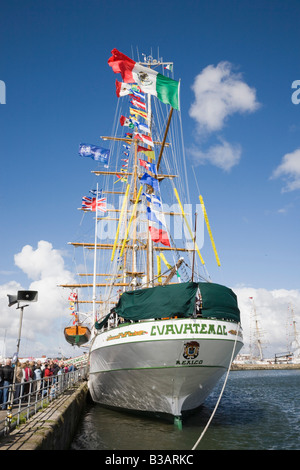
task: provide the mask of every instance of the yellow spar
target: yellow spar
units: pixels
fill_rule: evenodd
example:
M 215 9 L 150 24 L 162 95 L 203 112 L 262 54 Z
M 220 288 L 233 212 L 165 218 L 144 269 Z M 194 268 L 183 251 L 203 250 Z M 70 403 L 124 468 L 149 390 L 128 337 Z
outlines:
M 130 227 L 133 219 L 135 215 L 136 209 L 137 203 L 138 205 L 139 198 L 143 188 L 143 186 L 141 186 L 137 196 L 137 198 L 134 205 L 132 214 L 128 225 L 125 237 L 123 243 L 122 248 L 120 254 L 120 258 L 123 254 L 123 253 L 127 239 Z
M 113 261 L 117 243 L 120 229 L 121 224 L 125 207 L 127 200 L 127 199 L 130 186 L 128 183 L 122 206 L 120 217 L 117 230 L 113 248 L 111 259 L 111 261 Z
M 211 242 L 215 255 L 218 266 L 221 266 L 219 258 L 215 245 L 210 226 L 204 203 L 203 199 L 201 195 L 199 195 L 199 198 L 204 216 L 206 224 L 211 241 Z
M 162 283 L 161 270 L 161 259 L 159 255 L 157 255 L 157 270 L 158 282 L 161 283 Z

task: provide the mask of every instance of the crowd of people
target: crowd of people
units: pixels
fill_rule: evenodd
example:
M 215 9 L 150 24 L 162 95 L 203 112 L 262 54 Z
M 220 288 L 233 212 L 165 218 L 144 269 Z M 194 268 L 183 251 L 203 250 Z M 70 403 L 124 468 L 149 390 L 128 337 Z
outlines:
M 26 361 L 21 363 L 18 359 L 13 365 L 11 359 L 6 359 L 5 364 L 4 365 L 0 363 L 0 406 L 2 410 L 7 409 L 9 398 L 9 391 L 15 378 L 14 403 L 21 399 L 28 400 L 28 394 L 34 392 L 41 395 L 47 393 L 50 384 L 51 384 L 62 374 L 76 370 L 76 368 L 73 364 L 69 365 L 65 364 L 64 361 L 50 360 L 43 362 L 39 360 L 35 361 Z

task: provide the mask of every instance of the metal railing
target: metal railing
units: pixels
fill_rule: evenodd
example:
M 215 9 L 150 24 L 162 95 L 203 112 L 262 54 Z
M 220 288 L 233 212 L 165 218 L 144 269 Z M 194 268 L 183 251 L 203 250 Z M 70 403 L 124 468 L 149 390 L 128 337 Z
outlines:
M 83 366 L 73 371 L 67 372 L 61 372 L 56 375 L 31 381 L 12 384 L 6 386 L 0 387 L 0 397 L 7 397 L 6 401 L 0 400 L 0 437 L 9 433 L 17 426 L 23 423 L 40 410 L 47 407 L 49 403 L 61 396 L 63 392 L 72 387 L 80 381 L 87 380 L 88 374 L 88 366 Z

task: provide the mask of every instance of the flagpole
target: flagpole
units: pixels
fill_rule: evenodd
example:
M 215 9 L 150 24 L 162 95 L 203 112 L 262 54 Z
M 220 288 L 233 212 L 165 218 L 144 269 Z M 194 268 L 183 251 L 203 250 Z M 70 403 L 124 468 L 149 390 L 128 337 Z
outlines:
M 148 254 L 148 268 L 149 278 L 148 283 L 149 281 L 149 287 L 154 286 L 153 279 L 153 251 L 153 244 L 148 226 Z M 151 130 L 151 112 L 152 114 L 151 105 L 151 96 L 152 95 L 148 94 L 148 125 Z M 152 138 L 152 132 L 150 135 L 151 135 Z M 149 221 L 148 224 L 149 226 Z
M 95 324 L 96 320 L 96 262 L 97 250 L 96 245 L 97 247 L 97 222 L 98 202 L 98 184 L 97 182 L 96 195 L 96 199 L 95 220 L 95 232 L 94 253 L 94 260 L 93 281 L 93 298 L 92 296 L 93 304 L 93 324 Z

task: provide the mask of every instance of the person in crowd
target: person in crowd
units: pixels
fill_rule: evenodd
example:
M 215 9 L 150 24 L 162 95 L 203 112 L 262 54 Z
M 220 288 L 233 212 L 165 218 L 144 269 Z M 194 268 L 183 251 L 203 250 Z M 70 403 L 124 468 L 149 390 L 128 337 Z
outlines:
M 2 367 L 2 363 L 0 360 L 0 405 L 2 405 L 3 399 L 3 388 L 2 390 L 3 384 L 3 380 Z
M 13 382 L 14 370 L 12 366 L 11 365 L 11 360 L 7 358 L 5 366 L 2 367 L 3 387 L 4 387 L 3 391 L 3 395 L 2 410 L 3 410 L 7 409 L 8 401 L 9 387 Z
M 21 391 L 23 378 L 23 369 L 21 364 L 19 360 L 17 360 L 15 365 L 16 369 L 15 382 L 15 386 L 14 401 L 17 402 L 21 395 Z
M 51 379 L 53 375 L 53 371 L 51 369 L 51 364 L 49 363 L 47 363 L 44 372 L 44 388 L 43 393 L 44 395 L 47 394 L 49 388 L 51 384 Z
M 34 373 L 33 378 L 35 382 L 35 390 L 38 394 L 39 393 L 41 388 L 42 374 L 41 362 L 42 361 L 38 360 L 35 366 L 33 373 Z
M 31 383 L 33 379 L 33 374 L 32 367 L 28 361 L 25 362 L 24 373 L 24 383 L 23 394 L 24 396 L 29 394 L 31 392 L 31 388 L 32 384 Z M 27 398 L 24 399 L 28 399 L 28 395 Z
M 58 363 L 53 361 L 51 370 L 52 370 L 54 376 L 56 376 L 58 373 L 59 369 L 59 365 Z

